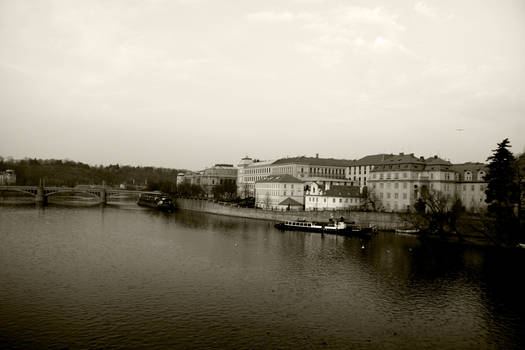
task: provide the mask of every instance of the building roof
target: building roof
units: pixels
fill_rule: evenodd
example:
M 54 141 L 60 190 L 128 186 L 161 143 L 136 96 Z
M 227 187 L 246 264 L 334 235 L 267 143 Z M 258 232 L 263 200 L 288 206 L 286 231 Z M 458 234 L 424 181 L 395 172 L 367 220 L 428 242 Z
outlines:
M 352 160 L 339 159 L 329 158 L 324 158 L 312 157 L 300 156 L 298 157 L 282 158 L 275 161 L 272 165 L 289 164 L 315 165 L 320 166 L 335 166 L 344 167 L 352 165 L 354 161 Z
M 324 196 L 337 197 L 360 197 L 360 188 L 357 186 L 331 186 L 330 189 L 326 190 L 323 195 Z
M 302 183 L 304 182 L 295 177 L 287 174 L 283 174 L 281 175 L 271 175 L 263 178 L 255 182 L 258 183 Z
M 358 166 L 377 165 L 382 163 L 395 155 L 391 154 L 376 154 L 374 155 L 368 155 L 355 161 L 355 164 L 352 164 Z
M 294 206 L 298 206 L 302 207 L 303 205 L 295 200 L 289 197 L 279 203 L 278 205 L 288 206 L 288 205 L 292 207 Z
M 421 171 L 426 170 L 446 170 L 451 169 L 452 163 L 446 160 L 440 158 L 436 156 L 430 157 L 426 159 L 423 157 L 416 157 L 413 153 L 407 154 L 401 153 L 398 155 L 394 155 L 385 159 L 385 161 L 377 165 L 372 171 L 399 170 L 417 170 Z
M 478 179 L 478 172 L 483 171 L 486 175 L 488 172 L 488 166 L 483 163 L 478 163 L 466 162 L 468 163 L 457 164 L 453 164 L 450 168 L 458 174 L 458 181 L 463 182 L 465 181 L 465 174 L 468 170 L 472 175 L 472 180 L 468 180 L 474 182 L 481 181 L 485 180 L 481 178 Z

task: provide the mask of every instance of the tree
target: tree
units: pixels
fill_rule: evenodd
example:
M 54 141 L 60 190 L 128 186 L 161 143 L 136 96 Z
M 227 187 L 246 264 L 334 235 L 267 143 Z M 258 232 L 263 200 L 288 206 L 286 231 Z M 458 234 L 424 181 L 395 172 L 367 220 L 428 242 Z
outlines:
M 493 155 L 488 158 L 488 172 L 485 178 L 487 184 L 487 188 L 485 192 L 489 219 L 487 223 L 495 237 L 501 244 L 514 246 L 519 240 L 519 236 L 520 232 L 519 228 L 520 186 L 518 172 L 516 165 L 516 160 L 508 148 L 511 147 L 508 139 L 504 139 L 493 152 Z
M 366 211 L 370 210 L 376 212 L 374 211 L 379 211 L 383 209 L 382 203 L 381 201 L 377 196 L 373 188 L 369 190 L 367 186 L 364 186 L 361 195 L 361 209 Z
M 264 201 L 265 209 L 270 209 L 271 205 L 271 200 L 269 192 L 266 192 L 266 194 L 264 198 Z
M 459 198 L 454 198 L 439 191 L 430 189 L 426 186 L 422 186 L 420 196 L 413 206 L 414 211 L 403 216 L 407 222 L 422 230 L 422 234 L 437 234 L 443 238 L 452 234 L 457 235 L 461 240 L 462 238 L 460 231 L 457 227 L 458 219 L 465 213 L 465 209 Z

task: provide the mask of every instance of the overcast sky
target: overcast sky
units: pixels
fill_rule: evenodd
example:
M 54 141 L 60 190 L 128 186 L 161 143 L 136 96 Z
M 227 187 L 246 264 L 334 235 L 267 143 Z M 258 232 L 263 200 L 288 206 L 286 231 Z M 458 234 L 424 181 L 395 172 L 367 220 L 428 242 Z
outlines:
M 233 1 L 221 0 L 78 1 L 70 0 L 0 0 L 0 156 L 70 159 L 95 164 L 147 165 L 198 170 L 216 163 L 236 163 L 245 155 L 263 159 L 302 155 L 354 159 L 373 153 L 410 152 L 425 156 L 438 155 L 453 162 L 485 161 L 500 140 L 510 138 L 513 153 L 525 151 L 525 0 L 376 1 L 298 0 Z

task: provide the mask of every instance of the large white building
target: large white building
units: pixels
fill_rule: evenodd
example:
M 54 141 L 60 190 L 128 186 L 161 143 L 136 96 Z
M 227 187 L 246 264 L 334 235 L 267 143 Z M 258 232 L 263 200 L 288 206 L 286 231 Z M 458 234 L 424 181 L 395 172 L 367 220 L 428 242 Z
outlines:
M 277 210 L 296 210 L 303 209 L 304 205 L 304 182 L 288 174 L 284 174 L 282 175 L 270 175 L 255 182 L 255 206 L 259 208 Z
M 401 154 L 385 159 L 382 164 L 375 166 L 368 181 L 370 194 L 385 211 L 405 211 L 412 207 L 421 195 L 421 191 L 425 189 L 447 199 L 450 205 L 459 198 L 466 209 L 475 211 L 486 208 L 484 191 L 486 187 L 484 180 L 486 169 L 485 165 L 478 163 L 470 163 L 454 165 L 447 161 L 434 156 L 426 159 L 422 157 L 417 158 L 412 154 Z

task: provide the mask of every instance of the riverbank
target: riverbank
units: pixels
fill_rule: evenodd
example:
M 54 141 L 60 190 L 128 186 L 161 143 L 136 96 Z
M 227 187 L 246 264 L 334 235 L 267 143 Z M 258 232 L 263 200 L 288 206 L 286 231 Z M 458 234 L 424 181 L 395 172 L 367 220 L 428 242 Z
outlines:
M 304 218 L 311 221 L 328 221 L 330 217 L 337 218 L 343 217 L 348 221 L 355 221 L 357 225 L 364 226 L 372 225 L 381 230 L 393 230 L 404 227 L 408 224 L 396 213 L 370 212 L 348 211 L 277 211 L 249 208 L 244 208 L 233 205 L 197 199 L 189 199 L 177 198 L 175 202 L 178 209 L 238 217 L 277 221 L 295 220 L 298 218 Z

